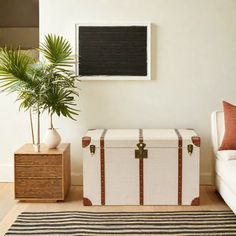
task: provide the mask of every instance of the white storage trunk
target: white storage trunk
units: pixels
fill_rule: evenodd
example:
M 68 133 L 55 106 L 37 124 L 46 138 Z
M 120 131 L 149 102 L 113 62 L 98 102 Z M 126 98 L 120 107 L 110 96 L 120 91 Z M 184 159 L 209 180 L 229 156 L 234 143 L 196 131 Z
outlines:
M 83 152 L 83 179 L 84 205 L 199 205 L 199 171 L 200 139 L 193 129 L 104 129 L 89 130 L 82 140 Z

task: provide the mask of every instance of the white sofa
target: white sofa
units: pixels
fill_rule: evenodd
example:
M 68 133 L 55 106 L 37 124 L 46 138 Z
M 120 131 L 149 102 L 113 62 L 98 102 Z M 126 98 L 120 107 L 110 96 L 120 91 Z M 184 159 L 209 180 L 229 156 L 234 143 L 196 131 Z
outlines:
M 227 204 L 232 210 L 236 215 L 236 150 L 217 151 L 218 150 L 223 138 L 225 128 L 224 123 L 224 113 L 221 111 L 216 111 L 212 113 L 211 120 L 212 141 L 215 159 L 215 182 L 217 190 Z

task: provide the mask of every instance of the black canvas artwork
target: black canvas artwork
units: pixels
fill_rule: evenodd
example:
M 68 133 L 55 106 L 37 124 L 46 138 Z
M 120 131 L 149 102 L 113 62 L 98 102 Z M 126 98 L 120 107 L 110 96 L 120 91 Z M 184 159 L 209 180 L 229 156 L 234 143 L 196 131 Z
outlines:
M 147 63 L 148 58 L 147 51 L 147 26 L 78 26 L 78 42 L 79 64 L 79 76 L 147 76 Z

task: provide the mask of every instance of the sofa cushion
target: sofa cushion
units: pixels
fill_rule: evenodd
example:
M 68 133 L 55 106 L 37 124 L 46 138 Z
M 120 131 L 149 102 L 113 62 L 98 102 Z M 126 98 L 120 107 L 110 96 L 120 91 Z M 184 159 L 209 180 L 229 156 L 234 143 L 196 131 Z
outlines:
M 236 150 L 236 106 L 233 105 L 224 101 L 223 102 L 224 111 L 225 127 L 225 131 L 222 143 L 219 149 L 220 150 Z
M 236 160 L 227 161 L 223 161 L 218 159 L 216 159 L 216 172 L 217 174 L 228 187 L 235 195 L 236 193 Z
M 225 160 L 223 161 L 232 160 L 236 160 L 236 150 L 223 150 L 221 151 L 217 151 L 216 155 L 219 160 Z

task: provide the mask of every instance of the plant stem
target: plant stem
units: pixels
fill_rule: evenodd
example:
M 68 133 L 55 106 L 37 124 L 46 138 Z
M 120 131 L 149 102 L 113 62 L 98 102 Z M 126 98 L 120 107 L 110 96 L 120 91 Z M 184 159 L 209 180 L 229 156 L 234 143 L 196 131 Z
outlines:
M 40 114 L 39 105 L 37 111 L 37 117 L 38 125 L 37 129 L 38 127 L 37 134 L 37 139 L 38 151 L 40 151 Z
M 50 114 L 50 129 L 53 129 L 54 128 L 53 123 L 52 114 Z
M 34 133 L 33 123 L 32 118 L 32 112 L 30 108 L 29 112 L 30 116 L 30 123 L 31 131 L 32 139 L 32 143 L 35 144 Z

